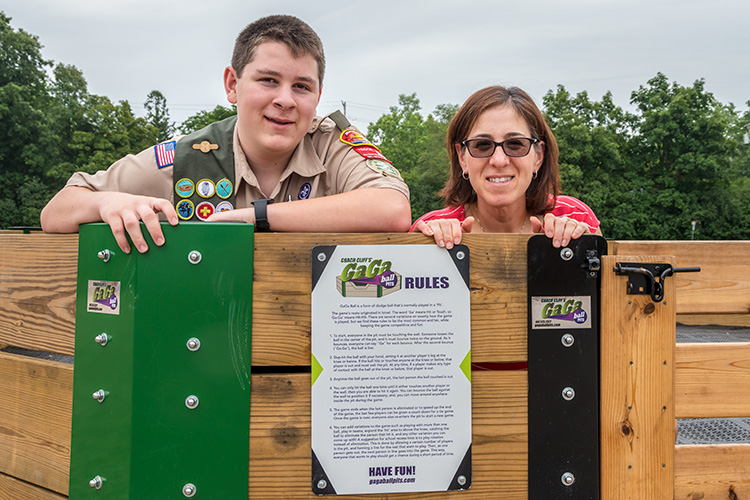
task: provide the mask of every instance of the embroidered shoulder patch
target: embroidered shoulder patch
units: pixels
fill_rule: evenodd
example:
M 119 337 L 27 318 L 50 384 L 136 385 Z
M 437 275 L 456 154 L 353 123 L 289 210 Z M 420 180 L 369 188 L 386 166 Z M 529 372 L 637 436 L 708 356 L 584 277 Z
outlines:
M 350 128 L 345 130 L 341 133 L 340 138 L 341 142 L 354 146 L 374 146 L 365 137 L 365 136 L 355 129 Z
M 155 146 L 154 145 L 154 149 L 157 166 L 159 169 L 173 164 L 175 151 L 176 141 L 170 141 L 168 142 L 159 144 Z
M 355 151 L 365 158 L 372 159 L 377 159 L 386 161 L 392 163 L 391 161 L 387 159 L 377 147 L 373 146 L 363 145 L 365 146 L 360 146 L 352 147 Z
M 389 163 L 381 160 L 375 159 L 368 159 L 365 164 L 372 170 L 385 176 L 389 176 L 401 179 L 401 176 L 398 170 Z

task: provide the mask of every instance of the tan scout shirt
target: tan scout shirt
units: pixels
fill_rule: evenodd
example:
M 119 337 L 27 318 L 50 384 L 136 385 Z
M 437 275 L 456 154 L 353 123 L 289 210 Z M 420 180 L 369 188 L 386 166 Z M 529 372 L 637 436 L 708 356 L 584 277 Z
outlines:
M 341 130 L 330 120 L 316 116 L 308 132 L 294 152 L 273 193 L 262 193 L 257 180 L 241 148 L 236 127 L 234 133 L 235 185 L 236 208 L 247 208 L 255 199 L 272 198 L 277 202 L 299 199 L 300 193 L 305 199 L 305 194 L 309 189 L 308 199 L 337 194 L 360 188 L 392 188 L 401 192 L 409 199 L 409 190 L 397 170 L 384 161 L 368 159 L 356 152 L 352 146 L 340 140 Z M 174 182 L 172 176 L 172 165 L 158 169 L 153 148 L 149 148 L 135 155 L 129 155 L 117 161 L 106 170 L 90 174 L 79 172 L 72 175 L 66 185 L 84 187 L 97 191 L 114 191 L 168 199 L 174 204 Z

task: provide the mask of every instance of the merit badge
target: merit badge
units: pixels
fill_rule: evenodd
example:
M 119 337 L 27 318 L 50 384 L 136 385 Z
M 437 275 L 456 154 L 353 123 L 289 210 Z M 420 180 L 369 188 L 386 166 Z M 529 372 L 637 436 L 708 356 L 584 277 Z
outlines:
M 176 141 L 169 141 L 171 142 L 162 143 L 154 146 L 154 150 L 156 159 L 157 167 L 160 169 L 164 167 L 169 166 L 173 164 L 174 160 Z
M 354 147 L 353 149 L 362 156 L 369 159 L 375 159 L 382 160 L 393 163 L 385 157 L 377 147 L 373 146 L 364 145 Z
M 216 210 L 213 204 L 207 201 L 205 201 L 198 204 L 195 210 L 197 218 L 204 221 L 213 214 Z
M 210 152 L 211 150 L 215 150 L 219 148 L 220 147 L 216 144 L 212 144 L 208 141 L 203 140 L 201 143 L 192 145 L 192 148 L 196 150 L 200 150 L 201 152 L 206 153 Z
M 216 212 L 224 212 L 233 210 L 234 208 L 230 202 L 226 201 L 222 201 L 216 205 Z
M 304 184 L 303 184 L 298 193 L 298 200 L 301 200 L 308 199 L 311 193 L 311 185 L 310 183 L 306 183 Z
M 216 184 L 216 191 L 218 196 L 222 199 L 226 199 L 231 196 L 233 187 L 231 182 L 225 178 L 220 180 Z
M 193 195 L 195 190 L 195 186 L 191 179 L 183 178 L 176 182 L 175 187 L 175 191 L 177 195 L 183 198 L 187 198 Z
M 352 129 L 346 129 L 341 133 L 340 140 L 345 143 L 354 146 L 365 146 L 363 145 L 373 146 L 358 130 Z
M 176 206 L 176 210 L 179 218 L 183 220 L 188 220 L 192 218 L 194 213 L 194 204 L 189 200 L 181 200 Z
M 400 174 L 396 168 L 389 163 L 376 159 L 368 159 L 365 164 L 371 169 L 376 172 L 381 173 L 385 176 L 390 176 L 398 178 L 401 178 Z
M 206 198 L 210 198 L 215 194 L 216 190 L 215 184 L 209 179 L 203 179 L 198 181 L 196 185 L 196 190 L 199 196 Z

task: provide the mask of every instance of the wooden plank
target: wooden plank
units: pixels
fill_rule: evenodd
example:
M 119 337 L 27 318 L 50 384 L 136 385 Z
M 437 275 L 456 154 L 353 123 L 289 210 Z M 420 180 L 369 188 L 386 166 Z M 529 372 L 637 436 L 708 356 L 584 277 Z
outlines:
M 701 273 L 679 273 L 675 275 L 677 291 L 677 314 L 750 314 L 750 241 L 617 241 L 610 244 L 611 252 L 619 256 L 636 255 L 675 255 L 675 267 L 701 266 Z
M 675 398 L 677 418 L 716 418 L 747 417 L 750 412 L 750 343 L 696 343 L 694 344 L 678 344 L 676 350 Z
M 72 366 L 59 363 L 0 353 L 0 431 L 4 434 L 0 444 L 0 472 L 64 494 L 68 492 L 70 424 L 71 420 Z M 310 373 L 252 375 L 250 426 L 250 456 L 249 469 L 250 499 L 312 498 L 310 475 Z M 527 373 L 523 371 L 475 371 L 473 375 L 473 486 L 468 492 L 448 494 L 469 498 L 489 498 L 502 488 L 508 499 L 525 499 L 527 494 L 526 480 L 527 470 Z M 360 498 L 375 500 L 380 496 L 365 495 Z M 433 494 L 423 494 L 412 498 L 431 498 Z
M 686 325 L 712 325 L 735 326 L 741 326 L 750 327 L 750 314 L 677 314 L 677 322 Z
M 347 244 L 433 244 L 431 239 L 419 234 L 316 234 L 263 233 L 256 235 L 253 295 L 253 366 L 309 365 L 311 318 L 311 250 L 316 245 Z M 73 355 L 77 235 L 0 235 L 0 342 L 29 349 Z M 464 240 L 471 252 L 471 295 L 472 357 L 475 362 L 524 362 L 526 358 L 526 243 L 529 235 L 467 235 Z
M 71 411 L 72 407 L 73 369 L 71 365 L 4 353 L 0 352 L 0 461 L 0 472 L 67 496 L 68 488 Z
M 677 446 L 675 454 L 675 499 L 698 500 L 726 499 L 735 500 L 750 498 L 750 444 L 735 444 L 731 445 L 701 445 Z
M 75 317 L 75 288 L 77 264 L 77 235 L 13 234 L 1 234 L 0 239 L 0 342 L 28 349 L 73 355 L 73 336 Z
M 0 500 L 63 500 L 68 497 L 59 494 L 19 480 L 1 473 L 0 474 Z
M 665 281 L 665 299 L 655 304 L 648 295 L 626 295 L 627 278 L 611 272 L 619 256 L 603 256 L 601 323 L 600 349 L 601 371 L 601 490 L 603 500 L 673 499 L 674 457 L 674 399 L 675 292 L 674 280 Z M 649 256 L 633 257 L 630 261 L 671 263 L 674 259 L 670 257 Z

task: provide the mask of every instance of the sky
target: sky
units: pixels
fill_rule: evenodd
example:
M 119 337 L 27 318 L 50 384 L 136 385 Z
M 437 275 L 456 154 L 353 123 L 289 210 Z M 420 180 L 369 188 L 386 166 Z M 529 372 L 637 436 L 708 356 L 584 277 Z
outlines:
M 347 117 L 362 130 L 398 104 L 399 95 L 416 93 L 425 116 L 441 104 L 460 104 L 473 92 L 489 85 L 519 86 L 528 92 L 540 106 L 544 95 L 562 84 L 572 95 L 585 90 L 593 101 L 611 91 L 616 104 L 629 110 L 630 94 L 660 72 L 684 87 L 704 78 L 706 90 L 719 100 L 745 110 L 750 99 L 750 5 L 747 0 L 532 0 L 523 1 L 455 0 L 351 2 L 320 0 L 315 2 L 227 0 L 0 0 L 0 10 L 10 17 L 12 27 L 39 37 L 43 58 L 77 67 L 87 80 L 89 92 L 117 101 L 128 100 L 137 116 L 145 116 L 143 104 L 149 92 L 156 89 L 165 96 L 172 120 L 178 124 L 200 111 L 228 104 L 221 79 L 238 33 L 250 22 L 270 14 L 292 14 L 309 23 L 319 35 L 326 51 L 327 67 L 318 113 L 323 115 L 346 106 Z

